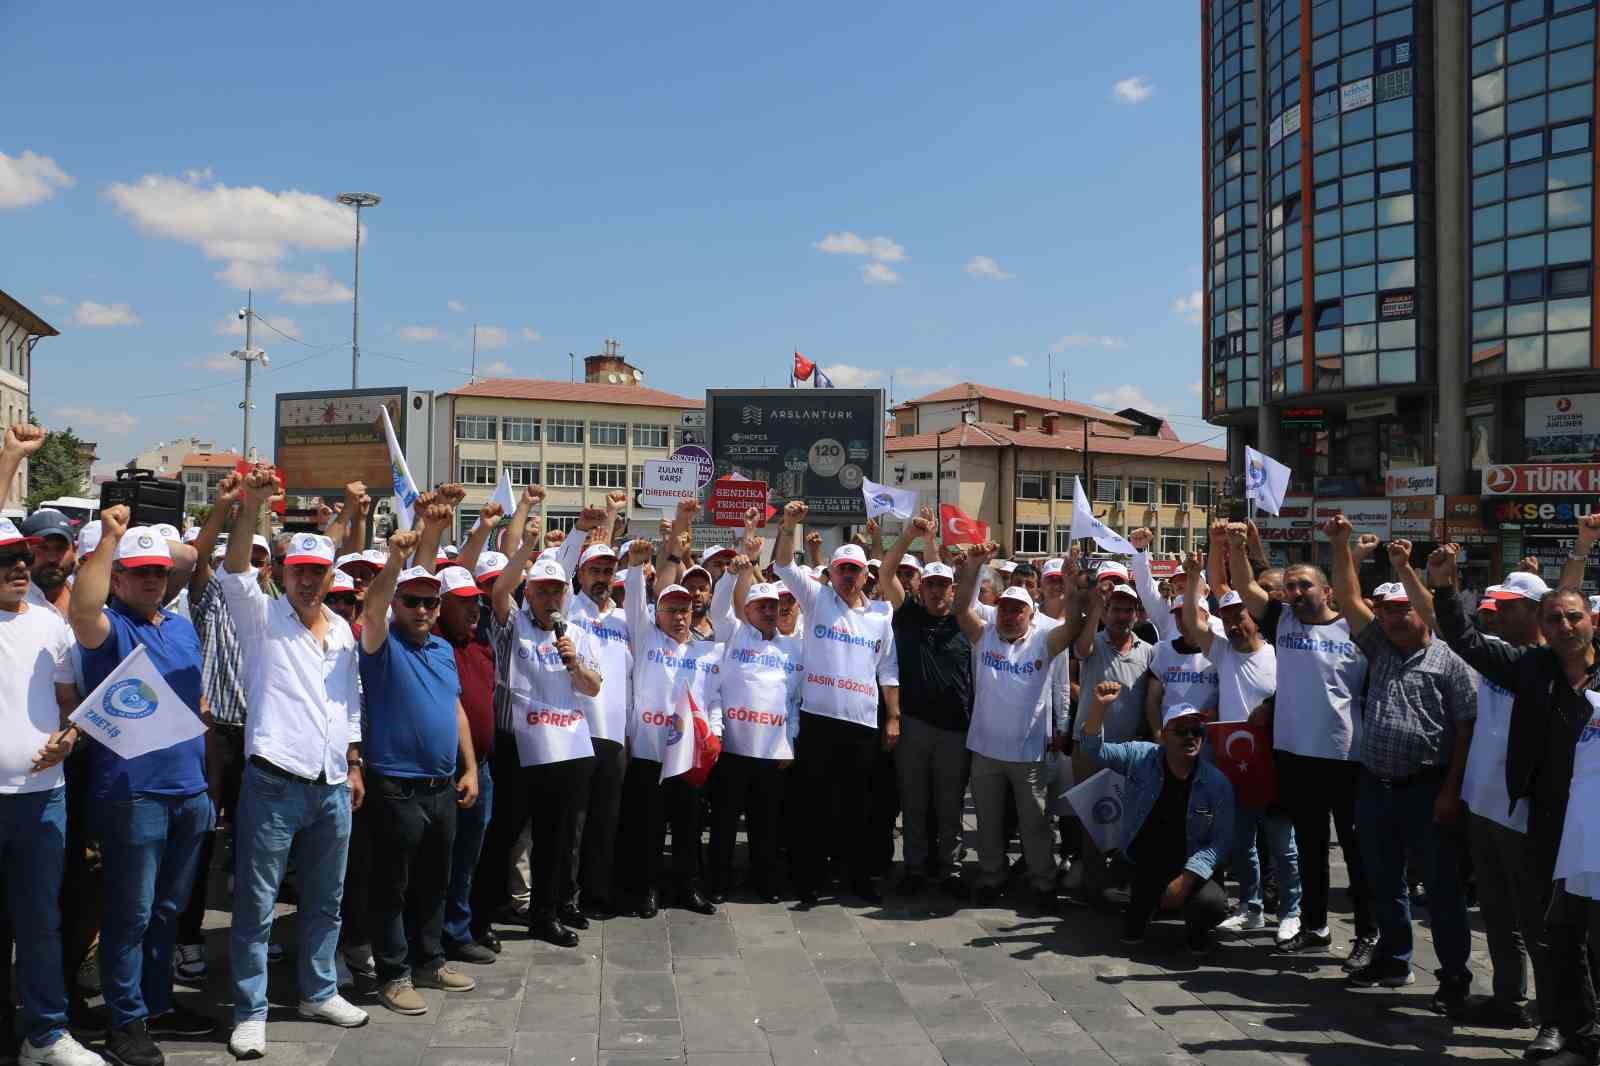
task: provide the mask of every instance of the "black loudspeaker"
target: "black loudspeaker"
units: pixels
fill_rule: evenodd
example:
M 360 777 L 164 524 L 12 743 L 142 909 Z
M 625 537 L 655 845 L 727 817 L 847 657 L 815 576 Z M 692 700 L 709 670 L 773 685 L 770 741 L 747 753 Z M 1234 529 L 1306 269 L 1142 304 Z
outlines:
M 157 477 L 152 471 L 141 469 L 121 469 L 116 472 L 116 480 L 102 483 L 100 501 L 101 510 L 120 504 L 128 505 L 130 512 L 130 526 L 144 526 L 168 523 L 182 530 L 184 522 L 185 486 L 181 479 Z

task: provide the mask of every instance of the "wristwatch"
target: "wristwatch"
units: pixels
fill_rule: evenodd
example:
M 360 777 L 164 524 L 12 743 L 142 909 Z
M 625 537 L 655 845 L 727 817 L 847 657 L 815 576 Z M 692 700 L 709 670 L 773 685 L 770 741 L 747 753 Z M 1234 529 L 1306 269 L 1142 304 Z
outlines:
M 364 770 L 365 763 L 363 758 L 359 757 L 347 761 L 347 769 L 353 769 Z

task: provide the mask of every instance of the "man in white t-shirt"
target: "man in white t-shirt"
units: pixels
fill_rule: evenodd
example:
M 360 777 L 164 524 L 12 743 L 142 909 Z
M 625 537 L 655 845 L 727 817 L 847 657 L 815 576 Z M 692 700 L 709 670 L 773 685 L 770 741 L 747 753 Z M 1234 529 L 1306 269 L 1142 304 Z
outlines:
M 852 893 L 872 904 L 883 899 L 872 879 L 866 818 L 868 781 L 879 749 L 893 750 L 900 734 L 899 682 L 890 604 L 866 597 L 866 557 L 859 545 L 845 544 L 832 554 L 828 586 L 813 581 L 793 564 L 795 528 L 809 512 L 806 503 L 791 500 L 785 507 L 774 553 L 778 576 L 795 596 L 804 617 L 802 720 L 792 773 L 809 816 L 794 849 L 791 870 L 802 906 L 814 905 L 825 883 L 830 855 L 844 859 Z M 878 725 L 880 691 L 885 709 L 881 738 Z
M 1211 721 L 1217 720 L 1218 680 L 1216 669 L 1207 656 L 1196 647 L 1188 643 L 1180 632 L 1156 646 L 1149 668 L 1149 680 L 1144 702 L 1146 719 L 1153 735 L 1160 735 L 1167 709 L 1181 705 L 1194 707 Z M 1203 603 L 1196 605 L 1203 627 L 1210 629 L 1211 617 Z M 1181 612 L 1187 596 L 1180 593 L 1173 601 L 1172 610 Z
M 21 1063 L 90 1066 L 103 1060 L 83 1047 L 67 1032 L 69 1002 L 63 971 L 59 897 L 65 860 L 66 808 L 62 762 L 73 748 L 79 733 L 61 726 L 78 701 L 72 668 L 72 637 L 63 619 L 49 608 L 26 602 L 33 559 L 27 540 L 9 519 L 0 518 L 0 866 L 6 873 L 5 911 L 16 940 L 16 982 L 21 995 Z M 14 426 L 7 431 L 0 459 L 21 459 L 23 443 L 43 442 L 43 430 L 24 438 Z M 0 504 L 12 474 L 0 463 Z

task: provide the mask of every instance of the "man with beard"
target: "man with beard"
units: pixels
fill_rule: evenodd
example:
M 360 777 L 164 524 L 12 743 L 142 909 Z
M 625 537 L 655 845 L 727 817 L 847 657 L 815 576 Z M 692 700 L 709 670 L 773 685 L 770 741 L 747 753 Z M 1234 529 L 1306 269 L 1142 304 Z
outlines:
M 22 525 L 21 532 L 28 538 L 34 558 L 27 602 L 54 609 L 64 616 L 70 599 L 68 579 L 72 577 L 76 568 L 75 535 L 68 520 L 61 512 L 48 508 L 33 512 Z

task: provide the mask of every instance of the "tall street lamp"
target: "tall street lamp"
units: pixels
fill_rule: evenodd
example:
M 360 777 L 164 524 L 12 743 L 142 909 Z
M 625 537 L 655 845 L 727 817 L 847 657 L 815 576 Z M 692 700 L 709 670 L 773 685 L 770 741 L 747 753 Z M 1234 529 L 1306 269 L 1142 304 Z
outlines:
M 336 198 L 337 203 L 355 207 L 355 251 L 352 340 L 352 373 L 351 388 L 358 388 L 359 362 L 359 284 L 360 262 L 360 215 L 363 207 L 374 207 L 381 203 L 381 196 L 368 192 L 349 192 L 340 194 Z

